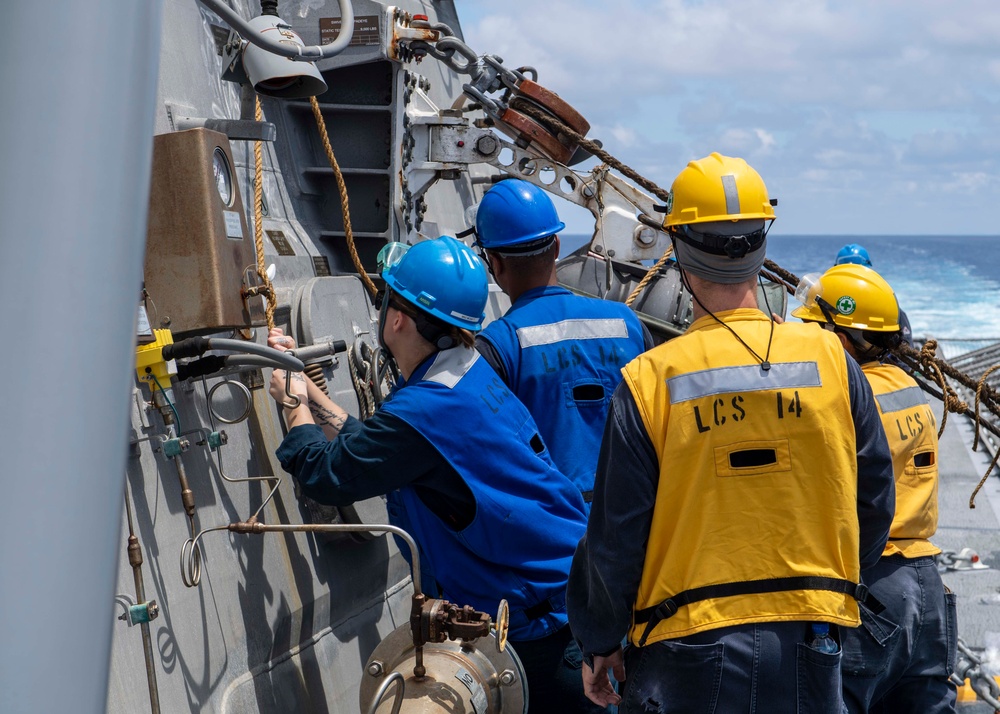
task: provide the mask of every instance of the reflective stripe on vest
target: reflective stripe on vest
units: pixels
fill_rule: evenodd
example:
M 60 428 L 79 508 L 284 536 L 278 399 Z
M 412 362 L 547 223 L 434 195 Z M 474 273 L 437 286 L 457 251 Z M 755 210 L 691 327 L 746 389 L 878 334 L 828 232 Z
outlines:
M 764 370 L 758 365 L 752 365 L 736 367 L 725 367 L 703 370 L 669 378 L 667 384 L 670 391 L 671 405 L 711 395 L 727 393 L 821 386 L 818 367 L 815 362 L 789 363 L 772 364 L 769 370 Z
M 927 404 L 927 401 L 921 389 L 917 386 L 903 388 L 896 391 L 879 394 L 875 396 L 879 409 L 883 413 L 889 413 L 899 411 L 918 406 Z
M 522 349 L 532 347 L 547 345 L 569 340 L 581 340 L 611 338 L 628 338 L 628 329 L 623 319 L 598 319 L 594 320 L 580 319 L 571 319 L 553 323 L 518 328 L 516 332 L 519 344 Z
M 621 380 L 621 368 L 644 350 L 643 328 L 634 312 L 622 303 L 575 295 L 561 286 L 546 286 L 527 291 L 520 295 L 505 316 L 488 324 L 480 338 L 493 347 L 505 371 L 507 384 L 533 415 L 554 463 L 579 489 L 588 503 L 593 490 L 596 465 L 611 396 Z

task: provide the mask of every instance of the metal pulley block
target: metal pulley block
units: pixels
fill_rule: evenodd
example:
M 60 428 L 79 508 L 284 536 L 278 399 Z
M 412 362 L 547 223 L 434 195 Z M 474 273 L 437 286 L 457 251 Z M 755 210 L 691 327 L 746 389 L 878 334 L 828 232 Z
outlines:
M 509 100 L 506 108 L 495 120 L 497 129 L 511 137 L 522 148 L 532 147 L 540 153 L 561 164 L 568 164 L 579 144 L 566 135 L 551 130 L 523 112 L 511 107 Z M 553 92 L 529 79 L 525 78 L 520 81 L 511 98 L 519 98 L 566 125 L 584 137 L 590 128 L 589 122 L 570 105 Z
M 532 68 L 511 69 L 503 65 L 502 58 L 491 54 L 480 55 L 456 36 L 453 30 L 442 23 L 428 23 L 422 19 L 396 31 L 395 43 L 402 46 L 416 57 L 431 56 L 445 64 L 456 73 L 469 76 L 470 80 L 462 86 L 465 94 L 477 102 L 499 130 L 513 139 L 518 146 L 525 149 L 532 147 L 536 152 L 561 164 L 568 164 L 579 144 L 568 136 L 552 130 L 523 111 L 510 106 L 513 99 L 517 99 L 562 123 L 583 137 L 591 127 L 584 117 L 556 94 L 525 75 L 538 76 Z M 502 91 L 502 97 L 490 96 Z M 432 34 L 420 36 L 412 32 Z

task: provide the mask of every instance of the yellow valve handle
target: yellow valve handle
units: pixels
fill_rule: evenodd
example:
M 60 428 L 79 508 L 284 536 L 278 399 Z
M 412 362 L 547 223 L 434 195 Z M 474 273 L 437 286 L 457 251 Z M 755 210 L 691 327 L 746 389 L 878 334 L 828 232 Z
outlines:
M 509 623 L 509 608 L 507 600 L 502 598 L 499 604 L 497 616 L 495 622 L 496 640 L 497 648 L 500 653 L 504 652 L 507 644 Z

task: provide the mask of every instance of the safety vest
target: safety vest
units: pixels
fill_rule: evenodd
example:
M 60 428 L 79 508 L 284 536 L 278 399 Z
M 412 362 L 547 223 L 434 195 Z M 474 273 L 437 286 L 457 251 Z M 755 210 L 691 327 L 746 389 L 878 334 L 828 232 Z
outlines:
M 635 313 L 622 303 L 579 296 L 560 286 L 546 286 L 527 291 L 519 297 L 505 315 L 487 326 L 480 336 L 495 348 L 506 370 L 507 383 L 533 416 L 557 467 L 577 485 L 587 503 L 591 501 L 598 453 L 611 396 L 621 380 L 621 368 L 645 349 L 642 327 Z
M 476 519 L 460 532 L 452 529 L 430 511 L 412 486 L 399 489 L 397 496 L 405 509 L 406 524 L 447 600 L 471 607 L 494 614 L 501 598 L 506 598 L 510 607 L 510 638 L 516 640 L 536 639 L 551 634 L 566 624 L 565 592 L 572 555 L 587 526 L 582 498 L 572 483 L 552 465 L 531 415 L 473 348 L 455 347 L 428 358 L 380 408 L 399 417 L 423 435 L 454 468 L 471 490 L 476 502 Z
M 859 536 L 856 445 L 849 395 L 846 355 L 836 336 L 810 324 L 788 323 L 773 326 L 768 370 L 723 326 L 708 316 L 695 320 L 686 333 L 638 357 L 623 372 L 659 461 L 660 474 L 630 640 L 639 645 L 730 625 L 770 621 L 823 621 L 853 627 L 859 625 Z M 772 322 L 759 310 L 738 309 L 715 314 L 762 357 L 766 354 Z
M 886 435 L 892 457 L 896 488 L 896 511 L 890 530 L 890 538 L 882 556 L 898 554 L 911 558 L 938 554 L 941 550 L 926 540 L 936 532 L 938 517 L 938 441 L 936 420 L 924 394 L 915 381 L 901 369 L 893 365 L 870 362 L 861 367 L 871 386 Z

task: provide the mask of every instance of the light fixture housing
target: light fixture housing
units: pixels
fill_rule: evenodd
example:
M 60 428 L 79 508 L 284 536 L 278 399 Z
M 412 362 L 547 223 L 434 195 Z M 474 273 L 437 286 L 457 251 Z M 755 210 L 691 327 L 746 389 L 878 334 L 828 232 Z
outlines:
M 280 56 L 246 41 L 232 32 L 224 54 L 226 65 L 222 78 L 227 80 L 251 84 L 259 95 L 290 99 L 322 95 L 327 89 L 327 85 L 313 62 L 296 60 Z M 295 31 L 278 17 L 273 15 L 261 15 L 250 20 L 248 24 L 256 32 L 280 43 L 304 48 L 304 43 Z

